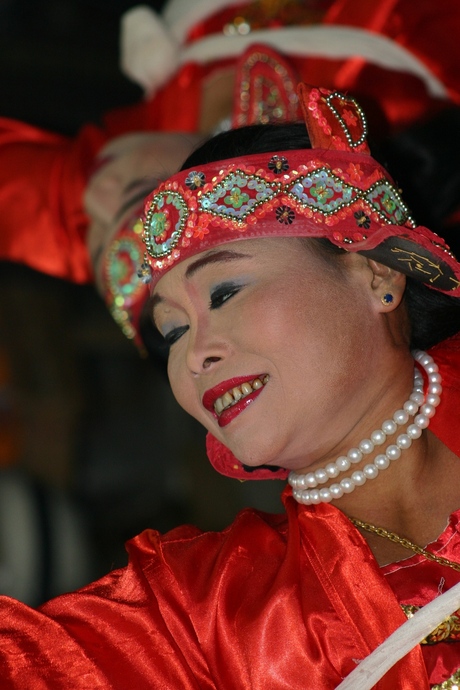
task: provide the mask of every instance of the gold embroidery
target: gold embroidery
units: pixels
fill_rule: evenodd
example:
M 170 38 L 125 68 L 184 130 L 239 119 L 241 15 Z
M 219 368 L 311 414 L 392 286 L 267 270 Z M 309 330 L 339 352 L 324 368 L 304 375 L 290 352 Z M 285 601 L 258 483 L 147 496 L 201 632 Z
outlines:
M 431 276 L 430 282 L 435 282 L 439 277 L 443 275 L 443 272 L 439 264 L 434 262 L 426 257 L 416 253 L 416 252 L 405 250 L 398 248 L 393 248 L 391 251 L 399 254 L 398 261 L 405 263 L 411 272 L 419 272 Z
M 460 641 L 460 610 L 451 615 L 441 623 L 425 638 L 420 643 L 430 645 L 442 642 L 451 642 Z M 413 617 L 411 616 L 422 607 L 413 605 L 401 605 L 402 609 L 408 618 Z

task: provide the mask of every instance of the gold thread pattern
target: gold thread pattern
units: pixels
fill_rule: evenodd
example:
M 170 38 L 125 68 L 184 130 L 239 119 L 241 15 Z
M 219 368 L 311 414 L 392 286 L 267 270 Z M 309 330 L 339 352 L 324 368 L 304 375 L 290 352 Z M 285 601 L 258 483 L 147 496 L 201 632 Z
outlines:
M 460 611 L 457 611 L 452 614 L 441 623 L 426 637 L 422 640 L 421 644 L 431 645 L 443 642 L 455 642 L 460 641 Z M 402 604 L 401 607 L 407 617 L 410 618 L 422 607 L 414 605 L 406 605 Z

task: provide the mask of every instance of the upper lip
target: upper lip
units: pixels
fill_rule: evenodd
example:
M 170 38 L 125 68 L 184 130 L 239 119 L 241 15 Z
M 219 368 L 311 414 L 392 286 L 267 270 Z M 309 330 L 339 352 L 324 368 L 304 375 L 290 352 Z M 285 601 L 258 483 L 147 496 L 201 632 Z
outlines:
M 255 375 L 243 376 L 234 378 L 221 382 L 214 387 L 206 391 L 203 396 L 202 401 L 203 406 L 209 411 L 214 413 L 214 404 L 217 399 L 222 396 L 228 391 L 230 391 L 234 388 L 241 385 L 246 382 L 251 382 L 258 378 L 262 378 L 266 374 L 253 374 Z

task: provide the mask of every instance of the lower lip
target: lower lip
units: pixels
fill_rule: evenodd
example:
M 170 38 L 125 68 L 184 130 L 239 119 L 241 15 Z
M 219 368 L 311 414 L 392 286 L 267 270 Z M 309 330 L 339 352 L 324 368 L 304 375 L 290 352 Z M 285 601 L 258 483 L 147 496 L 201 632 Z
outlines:
M 221 414 L 217 419 L 219 427 L 225 427 L 236 417 L 250 405 L 263 390 L 265 386 L 262 387 L 254 391 L 250 394 L 232 406 L 224 410 Z

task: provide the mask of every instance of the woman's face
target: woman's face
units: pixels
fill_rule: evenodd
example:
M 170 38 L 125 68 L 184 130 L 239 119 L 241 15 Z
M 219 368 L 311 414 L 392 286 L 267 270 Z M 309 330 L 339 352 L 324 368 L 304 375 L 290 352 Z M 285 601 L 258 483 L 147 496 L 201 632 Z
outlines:
M 369 418 L 382 412 L 379 408 L 386 383 L 377 374 L 387 338 L 381 324 L 381 312 L 371 288 L 372 273 L 365 258 L 353 253 L 341 258 L 343 266 L 330 265 L 298 239 L 269 238 L 235 241 L 183 261 L 161 278 L 154 291 L 154 320 L 170 344 L 169 375 L 174 394 L 181 406 L 199 421 L 246 465 L 273 464 L 292 469 L 303 469 L 347 449 L 375 428 Z

